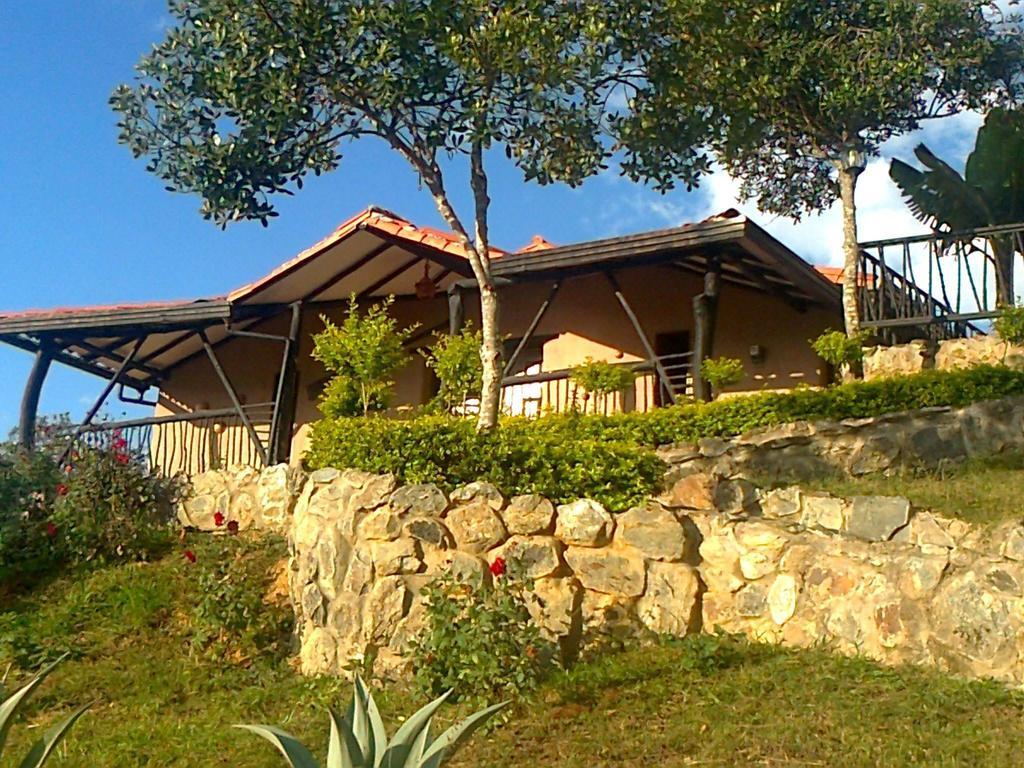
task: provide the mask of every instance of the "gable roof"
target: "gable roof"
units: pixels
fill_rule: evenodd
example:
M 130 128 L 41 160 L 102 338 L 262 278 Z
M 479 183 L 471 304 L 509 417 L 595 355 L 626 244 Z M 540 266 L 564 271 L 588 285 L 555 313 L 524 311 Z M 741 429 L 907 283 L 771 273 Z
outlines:
M 31 352 L 53 344 L 62 350 L 57 360 L 109 379 L 141 336 L 146 336 L 125 376 L 129 384 L 141 390 L 157 382 L 171 369 L 202 350 L 201 330 L 214 345 L 228 338 L 232 331 L 277 313 L 293 302 L 339 302 L 354 294 L 362 299 L 417 295 L 417 283 L 428 277 L 440 294 L 454 284 L 475 286 L 464 246 L 455 235 L 428 227 L 420 227 L 385 209 L 371 206 L 338 226 L 329 235 L 256 280 L 219 297 L 189 301 L 66 308 L 0 313 L 0 340 Z M 840 307 L 837 286 L 769 234 L 733 210 L 701 222 L 674 228 L 556 247 L 539 236 L 518 252 L 491 249 L 494 276 L 513 282 L 649 263 L 664 263 L 702 274 L 711 256 L 720 260 L 725 281 L 774 292 L 795 303 Z

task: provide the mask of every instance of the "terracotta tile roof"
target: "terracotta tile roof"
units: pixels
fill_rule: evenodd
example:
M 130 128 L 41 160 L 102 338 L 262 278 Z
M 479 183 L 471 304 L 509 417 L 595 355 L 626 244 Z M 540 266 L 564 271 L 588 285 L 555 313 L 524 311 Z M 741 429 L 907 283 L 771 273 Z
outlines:
M 517 250 L 516 253 L 528 253 L 552 249 L 557 246 L 539 235 L 534 235 L 529 244 Z
M 22 310 L 0 312 L 0 320 L 13 319 L 58 319 L 64 317 L 76 317 L 85 315 L 137 310 L 174 308 L 194 305 L 206 301 L 213 301 L 224 300 L 224 296 L 218 296 L 205 299 L 147 301 L 149 302 L 126 302 L 110 304 L 86 305 L 46 308 L 34 308 Z

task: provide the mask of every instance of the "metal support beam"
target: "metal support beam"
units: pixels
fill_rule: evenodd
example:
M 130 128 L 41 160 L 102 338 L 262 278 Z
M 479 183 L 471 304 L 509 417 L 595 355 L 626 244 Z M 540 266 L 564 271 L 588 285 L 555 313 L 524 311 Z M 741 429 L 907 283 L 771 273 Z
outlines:
M 270 439 L 271 463 L 276 464 L 288 461 L 290 457 L 291 441 L 297 403 L 298 383 L 297 359 L 301 331 L 302 303 L 297 301 L 292 307 L 289 335 L 285 341 L 281 367 L 274 400 L 274 408 Z
M 198 332 L 203 348 L 232 403 L 234 408 L 247 431 L 257 450 L 265 466 L 268 462 L 268 457 L 266 449 L 259 437 L 249 417 L 245 412 L 234 388 L 222 367 L 204 329 Z
M 35 432 L 38 413 L 38 405 L 43 385 L 53 359 L 52 350 L 47 346 L 41 346 L 36 354 L 35 360 L 26 383 L 21 404 L 19 424 L 19 447 L 26 452 L 31 452 L 35 446 Z
M 712 396 L 711 387 L 703 378 L 701 371 L 703 361 L 713 356 L 715 330 L 717 315 L 717 308 L 721 277 L 721 265 L 717 257 L 709 260 L 704 279 L 704 292 L 693 298 L 693 309 L 695 326 L 693 380 L 695 399 L 709 401 Z
M 124 373 L 131 368 L 133 362 L 139 350 L 147 338 L 143 336 L 138 338 L 128 355 L 122 360 L 111 379 L 107 382 L 102 391 L 82 421 L 76 428 L 66 447 L 59 458 L 58 463 L 62 464 L 70 453 L 79 437 L 91 423 L 114 388 L 119 384 Z
M 605 276 L 611 286 L 614 294 L 631 323 L 638 336 L 667 396 L 672 403 L 676 402 L 675 394 L 672 389 L 671 381 L 656 354 L 654 349 L 649 340 L 631 306 L 625 297 L 617 280 L 611 272 L 606 272 Z
M 523 351 L 534 335 L 540 323 L 550 307 L 555 296 L 559 290 L 562 282 L 559 280 L 554 282 L 546 298 L 539 308 L 523 336 L 503 369 L 503 378 L 510 375 Z

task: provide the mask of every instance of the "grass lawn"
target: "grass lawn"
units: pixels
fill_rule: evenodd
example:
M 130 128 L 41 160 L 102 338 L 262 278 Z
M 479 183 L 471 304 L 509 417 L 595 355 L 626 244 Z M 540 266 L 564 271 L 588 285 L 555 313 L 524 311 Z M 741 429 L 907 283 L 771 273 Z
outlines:
M 827 478 L 801 483 L 808 490 L 823 490 L 839 496 L 866 495 L 899 495 L 910 499 L 915 506 L 928 509 L 947 517 L 958 518 L 977 525 L 988 526 L 1012 519 L 1024 519 L 1024 453 L 1014 452 L 997 456 L 968 460 L 937 470 L 910 472 L 889 476 L 878 474 L 856 478 L 842 477 Z
M 508 724 L 475 739 L 451 766 L 480 768 L 518 766 L 613 767 L 738 766 L 1017 766 L 1024 760 L 1024 694 L 1009 692 L 997 684 L 965 682 L 920 669 L 885 669 L 864 660 L 836 657 L 824 651 L 786 651 L 736 640 L 707 637 L 606 653 L 548 680 L 533 703 L 517 708 Z M 326 706 L 348 696 L 348 685 L 339 680 L 305 680 L 293 672 L 283 646 L 260 650 L 239 639 L 216 654 L 194 650 L 194 605 L 201 600 L 196 575 L 207 561 L 239 555 L 262 577 L 246 587 L 256 590 L 269 581 L 281 544 L 247 545 L 240 539 L 219 540 L 193 535 L 179 548 L 153 564 L 109 567 L 57 578 L 19 595 L 0 595 L 0 656 L 27 666 L 70 649 L 74 654 L 43 687 L 13 732 L 13 755 L 19 755 L 40 730 L 77 704 L 94 701 L 93 709 L 74 729 L 55 765 L 100 768 L 219 766 L 279 768 L 285 764 L 263 741 L 229 727 L 236 722 L 274 722 L 300 736 L 322 756 L 327 734 Z M 390 727 L 425 701 L 413 691 L 388 686 L 377 696 Z M 191 564 L 181 554 L 186 546 L 195 552 L 199 563 Z

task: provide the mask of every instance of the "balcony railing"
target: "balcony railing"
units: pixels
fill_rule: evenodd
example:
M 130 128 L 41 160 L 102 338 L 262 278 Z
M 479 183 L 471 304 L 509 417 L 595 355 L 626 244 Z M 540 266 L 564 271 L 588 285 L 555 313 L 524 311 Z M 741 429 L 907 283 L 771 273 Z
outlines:
M 872 330 L 888 341 L 901 341 L 916 337 L 940 339 L 966 336 L 983 332 L 987 321 L 996 316 L 1002 299 L 1014 295 L 1010 273 L 1024 250 L 1024 223 L 953 233 L 943 233 L 862 243 L 858 282 L 858 302 L 862 327 Z
M 237 411 L 233 409 L 220 409 L 92 424 L 80 429 L 73 448 L 101 448 L 109 446 L 115 436 L 126 442 L 128 451 L 143 458 L 150 466 L 168 476 L 179 474 L 192 475 L 212 469 L 241 465 L 263 468 L 263 461 L 259 447 L 254 442 Z M 242 407 L 264 447 L 268 446 L 273 412 L 273 403 L 260 403 Z
M 571 369 L 515 375 L 504 379 L 502 390 L 502 410 L 506 415 L 532 417 L 552 413 L 579 412 L 605 415 L 620 412 L 646 412 L 672 401 L 651 362 L 645 361 L 638 363 L 621 363 L 635 370 L 636 376 L 632 385 L 621 392 L 605 395 L 589 395 L 571 381 Z M 676 398 L 693 396 L 691 369 L 692 352 L 658 357 L 659 361 L 671 385 L 672 393 Z

